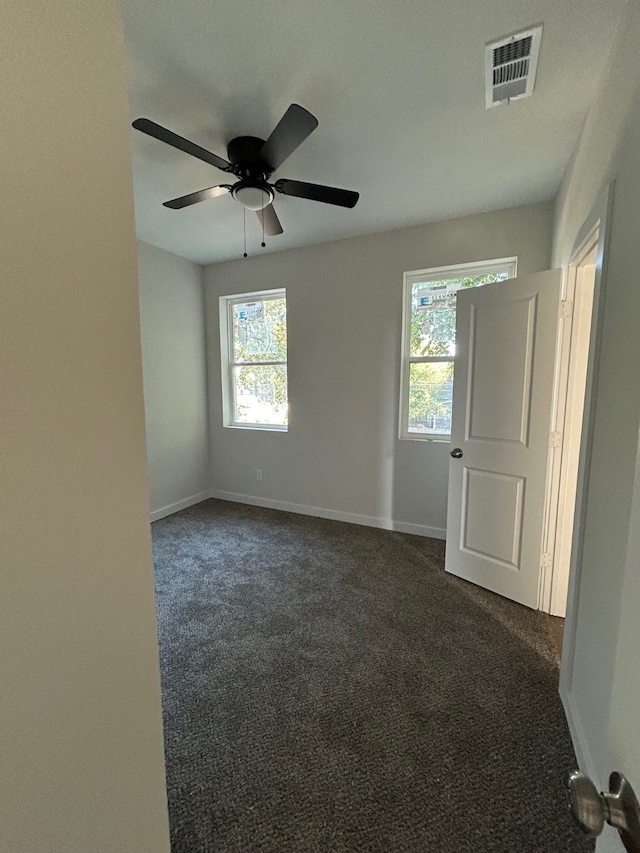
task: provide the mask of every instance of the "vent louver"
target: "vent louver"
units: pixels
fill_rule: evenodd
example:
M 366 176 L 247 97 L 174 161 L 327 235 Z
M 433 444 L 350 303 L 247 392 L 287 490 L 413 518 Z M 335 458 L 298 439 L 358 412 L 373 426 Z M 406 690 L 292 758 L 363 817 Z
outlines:
M 534 86 L 542 31 L 542 24 L 527 30 L 501 39 L 485 46 L 485 91 L 487 108 L 532 95 Z

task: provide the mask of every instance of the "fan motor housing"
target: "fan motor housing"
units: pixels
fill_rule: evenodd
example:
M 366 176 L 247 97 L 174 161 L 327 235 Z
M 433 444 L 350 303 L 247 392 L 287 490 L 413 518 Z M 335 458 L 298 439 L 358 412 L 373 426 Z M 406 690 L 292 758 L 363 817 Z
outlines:
M 228 143 L 227 150 L 228 161 L 236 168 L 235 172 L 254 177 L 260 177 L 269 175 L 272 170 L 260 159 L 258 155 L 264 144 L 264 140 L 253 136 L 240 136 L 233 139 Z

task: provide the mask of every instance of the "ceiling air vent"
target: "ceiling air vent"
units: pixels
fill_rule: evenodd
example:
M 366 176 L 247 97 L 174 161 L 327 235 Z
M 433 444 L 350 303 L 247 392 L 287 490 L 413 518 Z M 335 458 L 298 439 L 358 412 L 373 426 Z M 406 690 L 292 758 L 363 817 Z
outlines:
M 487 108 L 531 95 L 534 87 L 542 30 L 542 24 L 527 30 L 501 39 L 485 46 L 485 88 Z

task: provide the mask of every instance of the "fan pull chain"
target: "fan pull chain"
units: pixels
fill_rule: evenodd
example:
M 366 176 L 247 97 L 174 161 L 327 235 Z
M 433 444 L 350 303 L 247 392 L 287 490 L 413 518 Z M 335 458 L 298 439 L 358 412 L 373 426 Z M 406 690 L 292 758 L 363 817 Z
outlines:
M 262 240 L 261 247 L 264 248 L 266 247 L 265 238 L 265 234 L 264 221 L 265 217 L 264 210 L 265 209 L 263 206 L 261 218 L 262 230 Z M 263 190 L 263 194 L 264 196 L 264 192 Z
M 244 250 L 243 257 L 247 259 L 246 242 L 246 210 L 243 206 L 243 223 L 244 245 Z

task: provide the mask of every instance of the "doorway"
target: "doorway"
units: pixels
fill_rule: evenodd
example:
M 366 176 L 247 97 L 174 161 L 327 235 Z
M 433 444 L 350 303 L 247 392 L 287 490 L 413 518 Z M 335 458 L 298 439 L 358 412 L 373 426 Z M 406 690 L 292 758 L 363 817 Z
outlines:
M 486 294 L 463 293 L 458 304 L 460 359 L 456 362 L 449 485 L 446 570 L 534 609 L 560 617 L 566 614 L 571 563 L 577 559 L 574 546 L 579 540 L 581 494 L 588 466 L 592 376 L 595 366 L 605 221 L 600 217 L 582 232 L 566 268 L 481 288 Z M 476 409 L 486 416 L 479 430 Z

